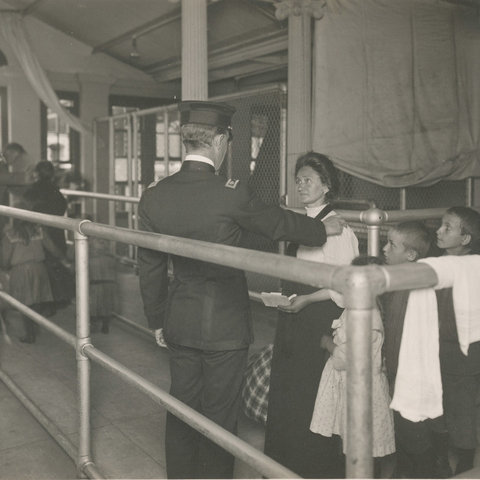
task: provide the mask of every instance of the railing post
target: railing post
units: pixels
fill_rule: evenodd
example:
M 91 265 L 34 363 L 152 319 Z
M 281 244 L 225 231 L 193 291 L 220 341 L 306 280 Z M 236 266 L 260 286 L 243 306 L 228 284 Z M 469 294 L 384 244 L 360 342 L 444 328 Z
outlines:
M 374 290 L 376 282 L 367 272 L 366 268 L 358 269 L 353 266 L 347 277 L 344 295 L 347 313 L 347 407 L 346 478 L 373 478 L 373 447 L 372 392 L 372 311 L 375 306 L 376 299 Z M 380 281 L 384 278 L 380 273 Z
M 84 347 L 91 344 L 90 331 L 89 306 L 89 275 L 88 256 L 89 248 L 88 237 L 80 232 L 81 221 L 77 230 L 74 234 L 75 248 L 76 283 L 76 328 L 77 346 L 76 350 L 77 370 L 77 400 L 79 420 L 78 422 L 79 434 L 77 461 L 77 473 L 80 478 L 86 478 L 84 471 L 85 465 L 92 463 L 91 446 L 90 403 L 90 360 L 83 352 Z
M 138 161 L 136 156 L 134 161 L 132 155 L 132 147 L 133 143 L 132 134 L 132 123 L 135 124 L 136 122 L 136 117 L 133 113 L 132 115 L 127 117 L 127 185 L 130 197 L 138 193 L 134 192 L 132 177 L 132 170 L 138 171 Z M 131 203 L 127 203 L 126 207 L 127 217 L 127 225 L 130 230 L 133 226 L 133 206 Z M 128 248 L 129 254 L 129 258 L 133 258 L 133 246 L 129 244 Z M 111 247 L 114 249 L 116 247 Z
M 466 192 L 465 205 L 469 207 L 473 206 L 473 179 L 474 178 L 470 177 L 466 179 Z
M 98 177 L 97 173 L 98 165 L 98 155 L 97 151 L 98 147 L 98 141 L 97 122 L 96 118 L 93 122 L 93 134 L 94 138 L 93 142 L 94 146 L 93 153 L 93 190 L 94 192 L 98 191 Z M 97 222 L 97 201 L 95 198 L 93 201 L 93 220 Z
M 400 193 L 400 197 L 399 202 L 400 202 L 399 209 L 402 210 L 406 210 L 407 208 L 407 195 L 406 188 L 400 188 L 399 195 Z
M 282 84 L 280 95 L 280 172 L 279 185 L 280 205 L 287 205 L 287 144 L 286 146 L 287 138 L 287 88 L 285 84 Z M 284 255 L 286 248 L 286 242 L 279 242 L 279 254 Z
M 368 255 L 373 256 L 379 256 L 380 252 L 380 227 L 386 220 L 386 214 L 381 210 L 376 208 L 372 208 L 362 212 L 361 211 L 360 220 L 367 225 L 367 238 L 368 242 L 367 251 Z

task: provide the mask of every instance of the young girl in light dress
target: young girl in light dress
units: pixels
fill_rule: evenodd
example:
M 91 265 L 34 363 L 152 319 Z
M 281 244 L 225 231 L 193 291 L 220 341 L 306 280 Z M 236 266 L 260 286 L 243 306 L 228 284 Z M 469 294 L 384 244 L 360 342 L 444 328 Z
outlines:
M 310 428 L 312 432 L 326 436 L 339 435 L 343 441 L 343 450 L 346 454 L 347 429 L 346 380 L 346 364 L 341 365 L 333 360 L 331 356 L 327 362 L 323 371 L 317 395 Z M 393 413 L 389 407 L 390 401 L 388 381 L 383 368 L 382 348 L 384 337 L 384 329 L 379 309 L 374 309 L 372 321 L 372 366 L 373 370 L 372 385 L 373 415 L 373 457 L 385 457 L 395 452 Z M 334 329 L 333 340 L 325 335 L 322 339 L 322 348 L 327 348 L 332 355 L 335 348 L 346 349 L 346 309 L 339 318 L 333 322 L 332 327 Z M 379 257 L 358 257 L 352 261 L 352 265 L 383 264 Z M 393 460 L 391 456 L 379 464 L 384 478 L 385 470 L 393 468 Z

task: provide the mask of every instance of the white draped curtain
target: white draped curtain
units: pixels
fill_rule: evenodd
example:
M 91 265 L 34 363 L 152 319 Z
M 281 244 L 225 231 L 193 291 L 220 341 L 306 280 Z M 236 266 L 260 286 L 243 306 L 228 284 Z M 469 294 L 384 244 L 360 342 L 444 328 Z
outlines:
M 443 179 L 457 180 L 480 175 L 480 21 L 473 9 L 434 0 L 328 0 L 324 18 L 316 22 L 314 81 L 313 148 L 330 156 L 341 170 L 368 181 L 389 187 L 428 186 Z
M 88 127 L 84 126 L 79 119 L 63 108 L 52 86 L 33 49 L 26 30 L 22 16 L 20 14 L 8 12 L 0 12 L 0 30 L 16 57 L 32 87 L 42 102 L 58 115 L 61 120 L 75 130 L 81 133 L 88 135 L 91 133 Z

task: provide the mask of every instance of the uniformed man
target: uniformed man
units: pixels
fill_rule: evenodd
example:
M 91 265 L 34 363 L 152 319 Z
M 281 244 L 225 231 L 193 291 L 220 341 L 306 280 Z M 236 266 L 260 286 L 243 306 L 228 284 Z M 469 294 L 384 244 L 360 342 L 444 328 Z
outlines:
M 160 345 L 162 333 L 170 352 L 171 394 L 230 432 L 236 433 L 237 416 L 241 400 L 241 388 L 248 355 L 248 349 L 253 340 L 250 306 L 246 278 L 243 271 L 173 255 L 173 281 L 168 283 L 168 254 L 139 247 L 138 258 L 141 291 L 145 314 Z M 152 185 L 144 191 L 139 204 L 140 229 L 146 231 L 239 247 L 243 231 L 248 230 L 276 241 L 290 241 L 310 246 L 322 246 L 328 235 L 340 234 L 344 221 L 334 216 L 322 222 L 263 202 L 246 184 L 216 175 L 223 161 L 232 137 L 231 120 L 235 108 L 226 104 L 197 101 L 179 102 L 181 117 L 181 135 L 187 154 L 180 171 Z M 234 457 L 171 414 L 167 413 L 166 436 L 166 458 L 168 478 L 233 478 Z

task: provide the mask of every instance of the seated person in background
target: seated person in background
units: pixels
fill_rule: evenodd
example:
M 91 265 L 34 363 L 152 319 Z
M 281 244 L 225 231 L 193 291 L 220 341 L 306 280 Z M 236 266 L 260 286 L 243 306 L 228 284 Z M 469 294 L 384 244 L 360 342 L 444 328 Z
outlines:
M 448 459 L 448 436 L 443 416 L 436 419 L 429 419 L 422 422 L 412 422 L 402 417 L 399 412 L 394 411 L 394 419 L 397 460 L 397 466 L 393 478 L 397 478 L 399 474 L 405 478 L 449 478 L 452 474 Z M 431 233 L 422 222 L 414 221 L 404 221 L 391 228 L 388 233 L 388 241 L 383 250 L 386 264 L 393 265 L 408 262 L 413 262 L 425 257 L 431 248 Z M 383 295 L 385 332 L 384 352 L 391 397 L 393 396 L 406 310 L 410 292 L 406 290 L 387 293 Z
M 32 210 L 39 213 L 62 216 L 65 214 L 67 207 L 67 202 L 64 196 L 60 192 L 54 182 L 54 169 L 53 164 L 49 161 L 40 161 L 35 167 L 34 173 L 36 180 L 27 190 L 24 194 L 23 198 L 32 205 Z M 71 301 L 75 294 L 74 280 L 71 274 L 65 270 L 55 257 L 46 251 L 46 258 L 45 263 L 48 271 L 53 297 L 53 301 L 50 305 L 50 312 L 45 313 L 48 316 L 54 314 L 57 309 L 66 307 Z M 65 235 L 65 230 L 54 227 L 43 227 L 58 249 L 65 256 L 67 253 L 67 247 Z

